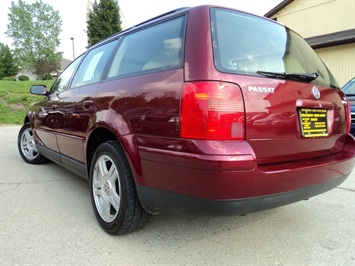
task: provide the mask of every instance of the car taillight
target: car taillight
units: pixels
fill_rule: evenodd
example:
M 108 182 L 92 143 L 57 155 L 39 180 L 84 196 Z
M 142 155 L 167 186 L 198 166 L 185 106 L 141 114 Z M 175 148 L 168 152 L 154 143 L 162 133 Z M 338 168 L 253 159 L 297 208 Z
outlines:
M 241 140 L 245 139 L 245 114 L 242 94 L 240 88 L 236 85 L 230 83 L 220 82 L 189 82 L 184 84 L 182 99 L 180 133 L 182 138 L 217 140 Z

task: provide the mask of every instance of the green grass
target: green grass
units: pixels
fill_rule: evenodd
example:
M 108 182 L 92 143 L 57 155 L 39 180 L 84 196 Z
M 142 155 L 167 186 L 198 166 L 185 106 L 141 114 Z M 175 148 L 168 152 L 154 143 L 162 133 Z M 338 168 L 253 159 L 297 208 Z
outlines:
M 24 120 L 26 114 L 30 106 L 44 98 L 44 96 L 38 96 L 30 94 L 30 89 L 31 85 L 37 84 L 41 84 L 46 85 L 49 90 L 54 81 L 50 80 L 24 81 L 6 81 L 0 80 L 0 124 L 22 124 Z

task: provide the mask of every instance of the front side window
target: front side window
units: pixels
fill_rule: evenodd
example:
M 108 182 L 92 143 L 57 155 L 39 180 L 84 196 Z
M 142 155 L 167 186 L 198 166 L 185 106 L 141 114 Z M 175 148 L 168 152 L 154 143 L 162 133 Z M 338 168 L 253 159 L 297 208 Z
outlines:
M 82 60 L 84 56 L 85 55 L 81 55 L 74 61 L 62 72 L 54 83 L 52 87 L 51 86 L 50 94 L 63 92 L 69 89 L 69 83 L 74 73 Z
M 83 61 L 74 78 L 72 83 L 71 88 L 97 83 L 102 79 L 105 68 L 112 52 L 117 44 L 118 40 L 116 40 L 98 47 L 89 52 Z
M 211 30 L 213 42 L 213 49 L 216 68 L 222 72 L 233 73 L 258 76 L 272 73 L 291 74 L 285 77 L 295 78 L 296 74 L 304 74 L 303 76 L 299 75 L 301 82 L 303 77 L 306 81 L 307 76 L 315 75 L 313 82 L 321 85 L 338 87 L 331 74 L 327 68 L 304 39 L 294 32 L 278 24 L 256 16 L 226 9 L 211 8 Z
M 114 58 L 110 69 L 108 73 L 108 78 L 120 77 L 121 76 L 133 75 L 155 71 L 159 71 L 182 67 L 182 48 L 185 24 L 185 16 L 183 16 L 146 28 L 128 35 L 124 38 Z

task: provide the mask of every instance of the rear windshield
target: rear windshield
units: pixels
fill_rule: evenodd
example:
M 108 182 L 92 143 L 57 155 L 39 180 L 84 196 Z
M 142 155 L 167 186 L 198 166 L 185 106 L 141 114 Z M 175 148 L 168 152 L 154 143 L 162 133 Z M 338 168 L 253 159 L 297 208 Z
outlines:
M 302 74 L 310 75 L 316 73 L 317 78 L 311 83 L 338 88 L 338 85 L 328 69 L 304 39 L 294 32 L 274 22 L 252 15 L 230 10 L 217 8 L 211 8 L 211 28 L 215 65 L 218 70 L 222 72 L 261 76 L 260 73 L 265 72 L 277 73 Z

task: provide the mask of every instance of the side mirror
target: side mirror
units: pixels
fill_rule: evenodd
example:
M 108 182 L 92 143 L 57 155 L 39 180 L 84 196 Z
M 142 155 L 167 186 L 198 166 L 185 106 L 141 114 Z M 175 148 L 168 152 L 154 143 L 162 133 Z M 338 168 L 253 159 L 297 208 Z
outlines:
M 32 85 L 30 89 L 30 91 L 32 94 L 39 95 L 47 95 L 47 90 L 45 85 Z

